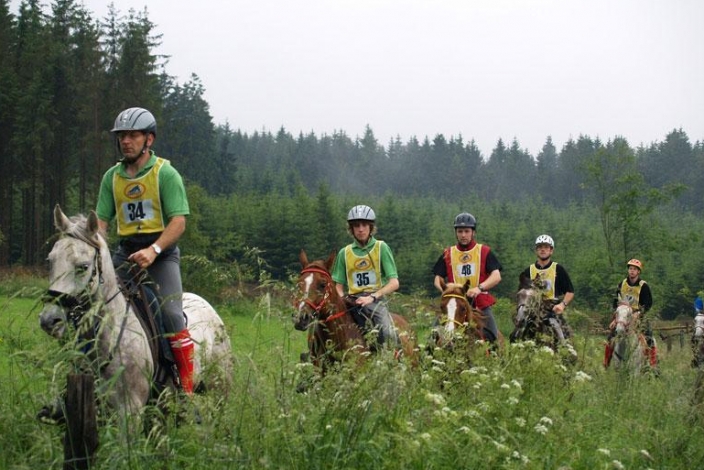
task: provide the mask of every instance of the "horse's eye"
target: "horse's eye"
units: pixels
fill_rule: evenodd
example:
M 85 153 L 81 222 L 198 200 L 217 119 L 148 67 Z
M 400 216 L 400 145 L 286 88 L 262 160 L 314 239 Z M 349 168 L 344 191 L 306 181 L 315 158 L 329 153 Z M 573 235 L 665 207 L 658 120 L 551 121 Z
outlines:
M 318 285 L 319 289 L 323 290 L 327 288 L 328 283 L 325 281 L 321 281 Z
M 85 273 L 88 269 L 89 267 L 89 263 L 80 263 L 82 264 L 77 264 L 75 267 L 76 272 L 79 274 Z

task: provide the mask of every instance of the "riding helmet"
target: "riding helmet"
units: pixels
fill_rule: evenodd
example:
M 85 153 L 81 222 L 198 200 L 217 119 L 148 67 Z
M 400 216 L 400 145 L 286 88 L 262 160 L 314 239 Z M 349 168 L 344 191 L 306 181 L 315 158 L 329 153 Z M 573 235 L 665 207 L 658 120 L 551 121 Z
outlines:
M 115 120 L 114 126 L 111 132 L 116 133 L 122 131 L 127 131 L 136 130 L 154 134 L 156 137 L 157 125 L 156 120 L 153 114 L 144 108 L 134 107 L 126 109 L 120 112 Z
M 348 213 L 347 220 L 349 222 L 355 220 L 361 220 L 373 222 L 375 221 L 375 214 L 372 208 L 368 206 L 364 205 L 357 205 L 352 207 Z
M 541 234 L 543 235 L 538 236 L 535 241 L 535 245 L 536 247 L 541 244 L 547 244 L 554 249 L 554 242 L 551 236 L 550 236 L 546 234 Z
M 459 214 L 455 217 L 454 224 L 454 228 L 471 228 L 476 230 L 476 218 L 472 214 L 465 212 Z
M 635 259 L 632 259 L 627 262 L 627 266 L 633 266 L 637 268 L 638 268 L 639 271 L 642 271 L 642 264 L 640 260 L 633 258 Z

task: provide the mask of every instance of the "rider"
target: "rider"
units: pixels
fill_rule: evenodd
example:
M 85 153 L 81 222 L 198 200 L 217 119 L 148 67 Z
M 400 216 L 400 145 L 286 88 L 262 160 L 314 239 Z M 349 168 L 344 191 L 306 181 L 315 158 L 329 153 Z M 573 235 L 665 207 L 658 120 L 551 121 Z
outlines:
M 551 259 L 555 245 L 553 238 L 545 233 L 537 237 L 534 244 L 537 257 L 537 261 L 524 270 L 521 276 L 526 276 L 533 281 L 538 276 L 544 285 L 543 298 L 555 301 L 551 311 L 556 314 L 558 321 L 552 324 L 561 340 L 571 336 L 571 332 L 564 315 L 566 308 L 574 298 L 574 289 L 569 275 L 565 268 Z M 558 301 L 561 296 L 562 300 Z
M 641 323 L 644 327 L 644 334 L 648 347 L 650 364 L 654 367 L 657 363 L 657 352 L 650 325 L 646 318 L 646 314 L 652 307 L 653 302 L 650 287 L 640 276 L 643 266 L 641 261 L 635 258 L 627 261 L 627 277 L 618 284 L 612 307 L 614 310 L 620 302 L 628 302 L 632 309 L 634 314 L 640 315 Z M 605 348 L 604 367 L 608 367 L 613 355 L 613 345 L 611 340 L 615 337 L 616 332 L 613 328 L 608 336 Z
M 698 348 L 700 343 L 704 337 L 704 302 L 700 296 L 697 296 L 694 302 L 694 306 L 695 312 L 693 333 L 692 335 L 691 342 L 693 354 L 692 365 L 695 367 L 699 365 L 698 352 Z
M 377 344 L 382 345 L 387 342 L 394 347 L 398 346 L 399 340 L 388 308 L 382 298 L 396 291 L 399 287 L 397 268 L 391 249 L 385 242 L 375 238 L 376 228 L 375 222 L 376 218 L 373 209 L 365 205 L 356 205 L 349 210 L 347 217 L 349 233 L 353 236 L 354 241 L 339 251 L 331 273 L 338 295 L 344 297 L 347 288 L 348 301 L 354 302 L 361 317 L 355 315 L 357 322 L 366 324 L 370 320 L 374 328 L 378 328 Z
M 180 253 L 177 242 L 186 229 L 186 217 L 189 213 L 189 206 L 185 189 L 181 176 L 168 160 L 156 156 L 152 148 L 156 138 L 157 124 L 153 114 L 145 109 L 134 106 L 119 113 L 111 130 L 122 158 L 116 165 L 107 170 L 102 179 L 96 211 L 99 219 L 100 230 L 105 236 L 110 221 L 115 217 L 120 243 L 112 258 L 118 274 L 124 280 L 128 281 L 132 278 L 129 267 L 133 263 L 146 270 L 157 285 L 162 304 L 163 321 L 179 374 L 181 385 L 185 393 L 191 394 L 193 389 L 193 364 L 194 346 L 187 328 L 182 308 L 182 286 L 180 268 Z
M 457 244 L 446 248 L 433 266 L 434 286 L 442 293 L 441 282 L 445 279 L 449 282 L 464 284 L 467 280 L 471 284 L 466 294 L 471 303 L 481 311 L 487 321 L 484 330 L 484 336 L 488 341 L 493 342 L 498 338 L 498 328 L 492 312 L 492 305 L 496 304 L 496 300 L 488 291 L 500 283 L 501 279 L 501 265 L 489 246 L 485 244 L 478 244 L 475 239 L 477 221 L 473 215 L 464 211 L 455 217 L 454 228 Z

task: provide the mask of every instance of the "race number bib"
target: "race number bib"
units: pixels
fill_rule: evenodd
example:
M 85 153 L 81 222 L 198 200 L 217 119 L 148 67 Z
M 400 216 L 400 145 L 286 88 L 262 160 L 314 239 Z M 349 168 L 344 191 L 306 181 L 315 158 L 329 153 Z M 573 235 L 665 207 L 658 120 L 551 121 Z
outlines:
M 467 278 L 472 276 L 476 273 L 478 268 L 475 263 L 464 263 L 456 265 L 456 278 L 459 279 Z
M 155 214 L 151 200 L 147 199 L 148 200 L 131 201 L 122 203 L 123 224 L 128 225 L 136 223 L 146 220 L 151 220 L 155 218 Z
M 357 288 L 363 288 L 371 285 L 373 286 L 377 284 L 377 279 L 375 271 L 363 271 L 359 272 L 354 272 L 354 283 Z

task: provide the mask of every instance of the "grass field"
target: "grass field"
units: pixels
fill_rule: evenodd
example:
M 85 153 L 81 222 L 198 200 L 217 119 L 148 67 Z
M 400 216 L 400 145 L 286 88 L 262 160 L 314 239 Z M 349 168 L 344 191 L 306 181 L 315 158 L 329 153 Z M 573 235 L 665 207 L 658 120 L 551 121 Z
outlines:
M 579 332 L 574 342 L 580 358 L 576 366 L 565 366 L 561 358 L 531 344 L 508 347 L 501 357 L 476 356 L 471 366 L 452 355 L 424 361 L 416 370 L 381 354 L 359 369 L 345 368 L 314 383 L 305 394 L 294 391 L 299 381 L 313 377 L 312 367 L 298 363 L 299 354 L 305 350 L 305 334 L 292 329 L 288 308 L 271 306 L 265 297 L 218 308 L 231 333 L 236 371 L 233 392 L 220 407 L 215 406 L 218 397 L 206 394 L 196 398 L 204 422 L 168 426 L 160 432 L 130 436 L 126 445 L 118 428 L 109 422 L 101 428 L 97 468 L 232 469 L 361 469 L 372 468 L 405 469 L 485 468 L 584 469 L 695 469 L 704 467 L 704 417 L 701 406 L 693 404 L 695 373 L 689 366 L 689 349 L 676 343 L 670 352 L 661 348 L 661 377 L 631 375 L 601 368 L 602 338 Z M 38 423 L 34 414 L 65 382 L 69 354 L 38 328 L 36 295 L 29 291 L 17 297 L 0 296 L 0 449 L 0 469 L 63 468 L 62 429 Z M 423 339 L 429 323 L 429 307 L 416 299 L 396 297 L 393 301 L 412 321 Z M 508 314 L 500 312 L 500 328 L 508 334 Z

